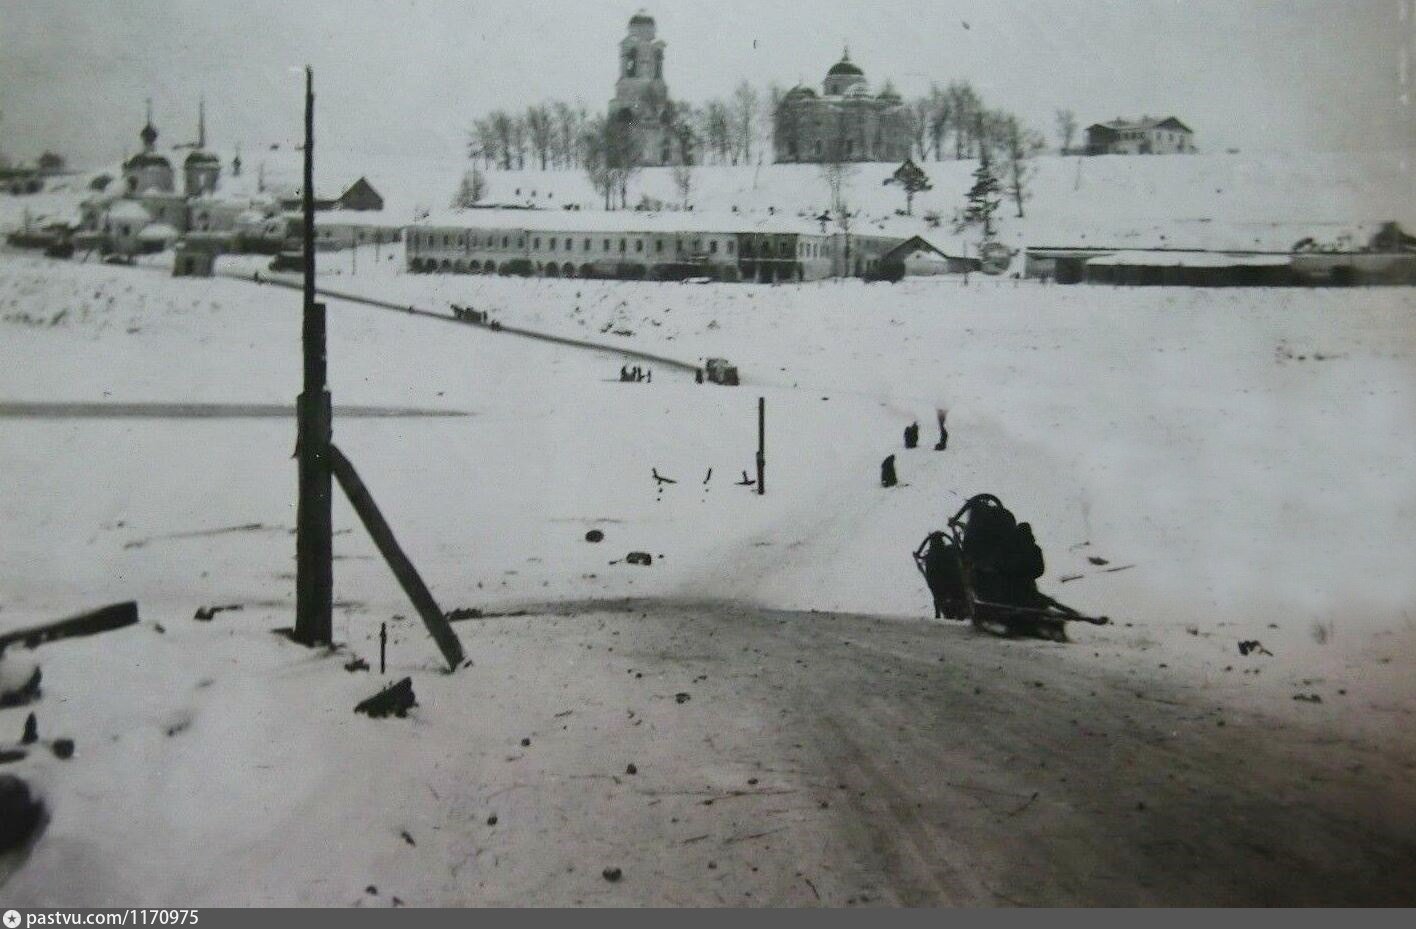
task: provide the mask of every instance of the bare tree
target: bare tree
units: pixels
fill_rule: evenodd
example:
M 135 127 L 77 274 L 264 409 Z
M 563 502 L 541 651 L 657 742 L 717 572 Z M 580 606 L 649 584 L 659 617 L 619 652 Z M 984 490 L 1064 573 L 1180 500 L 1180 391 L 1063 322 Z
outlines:
M 701 133 L 709 150 L 715 155 L 717 163 L 724 163 L 729 159 L 732 146 L 732 126 L 728 105 L 721 100 L 709 100 L 701 114 L 702 128 Z
M 974 139 L 979 158 L 983 158 L 985 152 L 994 159 L 1006 153 L 1007 146 L 1008 124 L 1012 117 L 1001 110 L 989 110 L 980 108 L 975 117 Z
M 671 139 L 671 148 L 670 157 L 673 164 L 693 164 L 697 160 L 699 116 L 692 104 L 685 101 L 669 101 L 664 105 L 663 114 L 664 125 Z
M 743 163 L 751 163 L 755 136 L 758 122 L 759 94 L 746 79 L 733 90 L 732 123 L 735 146 L 734 164 L 740 159 Z
M 849 276 L 851 264 L 850 231 L 851 227 L 850 200 L 851 182 L 858 169 L 854 163 L 848 160 L 848 143 L 844 121 L 839 115 L 828 128 L 830 137 L 823 149 L 823 156 L 818 171 L 827 188 L 830 219 L 841 234 L 843 242 L 842 269 L 843 276 Z
M 617 194 L 621 209 L 627 208 L 629 182 L 640 172 L 641 160 L 632 123 L 616 118 L 597 117 L 590 121 L 583 133 L 583 165 L 594 188 L 604 197 L 606 210 L 614 209 L 614 200 Z
M 907 109 L 908 124 L 914 149 L 922 161 L 927 158 L 929 145 L 931 120 L 933 112 L 933 103 L 928 97 L 920 97 L 910 102 Z
M 527 108 L 524 118 L 530 148 L 539 163 L 540 170 L 546 171 L 551 155 L 551 150 L 556 136 L 554 121 L 550 107 L 546 105 L 532 105 Z
M 942 161 L 944 140 L 954 120 L 954 110 L 948 93 L 932 83 L 928 98 L 930 106 L 928 130 L 936 161 Z
M 1005 161 L 1005 190 L 1014 200 L 1018 218 L 1025 218 L 1024 202 L 1028 197 L 1026 186 L 1035 169 L 1031 160 L 1046 146 L 1042 134 L 1026 128 L 1011 114 L 1001 120 L 1001 146 Z
M 977 140 L 975 130 L 978 124 L 977 118 L 982 108 L 982 103 L 976 91 L 967 81 L 951 82 L 945 91 L 953 117 L 955 140 L 955 159 L 962 159 L 973 153 L 973 147 Z
M 515 153 L 516 119 L 505 111 L 497 110 L 492 113 L 488 120 L 488 124 L 494 140 L 494 148 L 500 160 L 502 170 L 512 170 Z
M 576 162 L 577 150 L 576 140 L 578 129 L 575 110 L 568 102 L 558 100 L 549 105 L 553 128 L 551 147 L 552 162 L 556 167 L 565 168 L 574 166 Z
M 515 156 L 517 169 L 522 169 L 526 167 L 529 131 L 525 118 L 521 115 L 511 115 L 511 137 L 512 149 Z
M 772 158 L 776 150 L 779 112 L 787 91 L 779 83 L 771 82 L 768 86 L 762 105 L 761 118 L 759 124 L 761 128 L 760 139 L 763 151 L 766 157 Z
M 580 146 L 582 154 L 581 163 L 594 190 L 603 197 L 605 210 L 609 210 L 613 207 L 611 197 L 614 190 L 614 183 L 606 143 L 606 138 L 609 132 L 609 121 L 603 117 L 595 117 L 583 128 Z
M 585 129 L 589 124 L 591 119 L 588 109 L 583 101 L 577 100 L 573 108 L 576 131 L 573 148 L 572 159 L 576 167 L 581 166 L 584 156 L 584 147 Z
M 680 161 L 674 165 L 672 170 L 674 185 L 679 195 L 682 208 L 686 210 L 691 207 L 691 196 L 694 184 L 694 167 L 690 161 Z
M 485 167 L 490 168 L 498 163 L 500 147 L 499 140 L 491 118 L 481 118 L 476 120 L 469 134 L 468 155 L 474 162 L 480 159 Z
M 1078 123 L 1075 113 L 1069 109 L 1059 109 L 1056 113 L 1056 125 L 1059 138 L 1061 142 L 1061 153 L 1064 155 L 1068 154 L 1072 147 L 1072 143 L 1078 129 Z

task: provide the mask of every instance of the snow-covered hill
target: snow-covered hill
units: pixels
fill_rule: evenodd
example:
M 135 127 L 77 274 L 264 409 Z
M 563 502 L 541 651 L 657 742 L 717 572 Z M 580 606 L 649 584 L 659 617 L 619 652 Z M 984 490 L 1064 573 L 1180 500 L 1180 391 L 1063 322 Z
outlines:
M 1416 229 L 1416 188 L 1408 161 L 1399 153 L 1251 157 L 1243 154 L 1084 158 L 1038 157 L 1032 164 L 1023 220 L 1010 201 L 999 211 L 1002 239 L 1014 245 L 1082 245 L 1285 250 L 1307 236 L 1326 243 L 1361 246 L 1376 223 L 1394 220 Z M 878 163 L 859 165 L 850 183 L 856 232 L 927 233 L 946 244 L 957 241 L 948 225 L 972 181 L 975 161 L 925 163 L 934 188 L 916 196 L 913 218 L 896 215 L 904 206 L 903 191 L 883 183 L 896 166 Z M 818 217 L 828 207 L 827 192 L 818 167 L 809 164 L 697 167 L 690 202 L 697 211 Z M 316 178 L 321 194 L 336 195 L 359 177 L 366 177 L 384 197 L 389 216 L 409 222 L 420 212 L 446 210 L 470 162 L 412 156 L 396 160 L 367 158 L 346 152 L 320 151 Z M 487 201 L 556 210 L 571 206 L 594 211 L 604 205 L 580 170 L 487 171 Z M 223 177 L 222 195 L 252 196 L 260 189 L 294 191 L 300 183 L 300 153 L 283 149 L 248 156 L 241 178 Z M 0 230 L 16 227 L 25 208 L 36 216 L 68 217 L 88 192 L 86 174 L 62 181 L 66 190 L 29 197 L 0 197 Z M 680 203 L 670 168 L 643 170 L 629 189 L 631 206 L 648 197 L 668 205 Z M 937 212 L 944 225 L 932 228 L 923 217 Z

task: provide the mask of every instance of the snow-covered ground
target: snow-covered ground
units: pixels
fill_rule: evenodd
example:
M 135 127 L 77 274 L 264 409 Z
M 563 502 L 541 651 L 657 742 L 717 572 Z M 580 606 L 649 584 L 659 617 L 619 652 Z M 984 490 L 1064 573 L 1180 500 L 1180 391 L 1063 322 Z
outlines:
M 695 359 L 724 354 L 742 367 L 744 387 L 719 389 L 661 370 L 650 384 L 618 383 L 620 359 L 332 301 L 329 374 L 336 404 L 466 412 L 453 418 L 340 418 L 334 430 L 444 608 L 506 610 L 621 598 L 887 615 L 947 650 L 1030 653 L 924 626 L 929 600 L 908 553 L 973 493 L 993 492 L 1033 526 L 1049 561 L 1044 590 L 1115 625 L 1075 630 L 1076 645 L 1036 652 L 1082 676 L 1081 662 L 1186 688 L 1207 704 L 1318 726 L 1408 759 L 1416 645 L 1416 490 L 1409 473 L 1416 456 L 1416 299 L 1411 290 L 1226 290 L 1066 288 L 991 280 L 700 286 L 405 275 L 389 250 L 327 261 L 325 284 L 439 311 L 456 301 L 507 322 Z M 41 734 L 76 736 L 80 755 L 66 764 L 39 755 L 13 766 L 51 798 L 54 820 L 31 861 L 7 886 L 6 900 L 352 902 L 401 852 L 400 830 L 477 873 L 414 880 L 417 903 L 596 899 L 608 886 L 583 858 L 573 879 L 543 851 L 561 822 L 590 822 L 619 808 L 573 778 L 619 775 L 627 705 L 660 737 L 661 788 L 730 790 L 752 772 L 673 728 L 674 692 L 695 689 L 677 670 L 639 700 L 604 682 L 672 656 L 675 643 L 613 621 L 458 624 L 474 666 L 447 678 L 410 608 L 346 505 L 336 505 L 336 635 L 353 653 L 375 659 L 378 623 L 392 621 L 390 678 L 413 672 L 421 703 L 414 725 L 366 723 L 348 711 L 375 683 L 267 634 L 292 620 L 294 429 L 292 418 L 49 418 L 23 415 L 25 402 L 290 404 L 299 389 L 299 294 L 231 279 L 170 279 L 157 267 L 115 268 L 0 255 L 0 630 L 124 598 L 140 601 L 143 628 L 36 651 L 46 675 Z M 632 818 L 567 840 L 599 860 L 652 855 L 649 827 Z M 727 688 L 689 732 L 791 732 L 789 721 L 751 718 Z M 832 830 L 799 814 L 768 860 L 779 869 Z M 756 397 L 767 398 L 767 496 L 734 485 L 754 465 Z M 571 725 L 549 706 L 562 692 L 584 738 L 526 766 L 548 726 Z M 470 831 L 507 802 L 535 822 L 502 847 Z M 327 877 L 271 869 L 272 849 L 315 857 L 332 844 L 342 851 Z M 665 862 L 665 893 L 619 900 L 711 900 L 689 870 Z M 928 451 L 937 407 L 949 408 L 950 450 Z M 894 451 L 904 487 L 880 489 L 879 460 Z M 243 604 L 206 626 L 190 618 L 199 605 Z M 905 453 L 900 431 L 917 419 L 925 448 Z M 1260 639 L 1273 657 L 1239 657 L 1242 639 Z M 24 710 L 4 710 L 0 731 L 19 733 Z M 501 788 L 554 802 L 490 801 Z M 656 556 L 649 569 L 622 563 L 634 549 Z

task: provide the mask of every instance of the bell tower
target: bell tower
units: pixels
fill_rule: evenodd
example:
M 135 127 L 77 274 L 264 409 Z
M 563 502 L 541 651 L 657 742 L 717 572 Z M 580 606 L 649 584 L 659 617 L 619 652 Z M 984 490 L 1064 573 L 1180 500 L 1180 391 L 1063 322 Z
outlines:
M 620 41 L 618 73 L 614 97 L 610 105 L 610 117 L 634 126 L 640 149 L 641 164 L 652 165 L 668 163 L 667 132 L 663 123 L 669 98 L 664 72 L 665 42 L 656 38 L 656 23 L 652 16 L 641 10 L 630 19 L 626 36 Z

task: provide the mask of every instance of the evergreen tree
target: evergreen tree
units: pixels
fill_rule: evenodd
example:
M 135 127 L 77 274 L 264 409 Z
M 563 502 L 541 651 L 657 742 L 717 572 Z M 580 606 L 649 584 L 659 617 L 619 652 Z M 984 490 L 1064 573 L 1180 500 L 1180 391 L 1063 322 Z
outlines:
M 1001 204 L 1001 191 L 999 183 L 992 169 L 987 149 L 985 146 L 982 150 L 978 168 L 974 172 L 975 181 L 967 196 L 967 202 L 961 218 L 955 230 L 961 232 L 970 227 L 982 225 L 984 241 L 990 241 L 994 236 L 993 216 Z
M 912 205 L 914 196 L 918 193 L 931 190 L 932 185 L 924 171 L 908 157 L 891 176 L 884 181 L 885 185 L 898 184 L 904 188 L 907 199 L 906 215 L 912 215 Z

